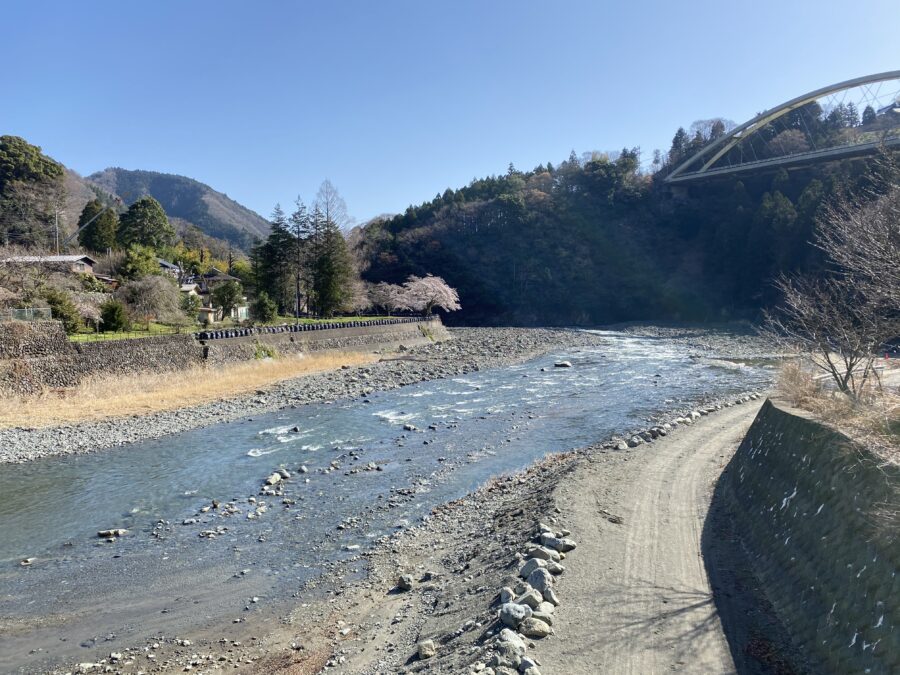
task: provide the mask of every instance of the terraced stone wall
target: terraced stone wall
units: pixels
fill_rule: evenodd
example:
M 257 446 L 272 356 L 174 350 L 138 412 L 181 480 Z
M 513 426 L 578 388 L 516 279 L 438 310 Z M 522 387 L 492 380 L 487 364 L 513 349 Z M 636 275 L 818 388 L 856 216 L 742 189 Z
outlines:
M 736 529 L 769 598 L 795 645 L 808 657 L 814 673 L 899 673 L 900 665 L 900 538 L 885 510 L 897 507 L 900 470 L 881 465 L 867 450 L 841 434 L 795 411 L 788 411 L 767 400 L 723 476 L 725 498 L 737 522 Z

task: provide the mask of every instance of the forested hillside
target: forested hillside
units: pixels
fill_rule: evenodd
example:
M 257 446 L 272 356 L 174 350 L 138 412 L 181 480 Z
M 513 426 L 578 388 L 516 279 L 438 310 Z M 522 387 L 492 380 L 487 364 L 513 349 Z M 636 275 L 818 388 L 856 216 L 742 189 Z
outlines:
M 259 215 L 205 184 L 187 177 L 171 174 L 115 168 L 109 168 L 88 177 L 90 181 L 108 191 L 120 196 L 126 204 L 131 204 L 139 198 L 148 195 L 158 200 L 170 217 L 180 219 L 194 225 L 208 236 L 226 240 L 239 248 L 248 250 L 256 238 L 265 238 L 269 231 L 269 223 Z
M 366 280 L 398 282 L 410 274 L 435 273 L 459 290 L 463 310 L 448 318 L 457 323 L 588 325 L 630 320 L 714 320 L 752 317 L 775 297 L 771 281 L 780 273 L 821 265 L 817 251 L 810 245 L 815 219 L 826 198 L 863 181 L 868 167 L 861 159 L 824 167 L 710 182 L 676 192 L 662 184 L 662 170 L 655 175 L 640 173 L 637 150 L 624 150 L 613 157 L 596 153 L 586 161 L 573 155 L 555 168 L 549 164 L 522 173 L 511 166 L 505 175 L 476 180 L 459 190 L 448 189 L 433 200 L 392 218 L 369 223 L 355 237 Z

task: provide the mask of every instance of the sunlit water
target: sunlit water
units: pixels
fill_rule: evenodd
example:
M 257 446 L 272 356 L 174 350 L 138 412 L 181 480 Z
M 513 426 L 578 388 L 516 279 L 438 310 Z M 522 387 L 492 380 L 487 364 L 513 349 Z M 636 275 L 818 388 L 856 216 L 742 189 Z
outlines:
M 326 560 L 350 555 L 347 550 L 420 518 L 436 505 L 465 494 L 495 475 L 518 470 L 548 453 L 584 446 L 618 432 L 646 427 L 646 419 L 661 410 L 671 410 L 706 397 L 722 396 L 768 384 L 772 371 L 759 365 L 722 366 L 691 358 L 686 348 L 662 340 L 633 338 L 609 332 L 607 345 L 550 355 L 520 365 L 427 382 L 332 405 L 310 405 L 82 456 L 48 459 L 0 468 L 0 615 L 41 614 L 50 607 L 75 609 L 95 596 L 98 585 L 111 595 L 122 589 L 160 593 L 153 580 L 199 568 L 223 568 L 223 575 L 251 563 L 267 570 L 269 588 L 304 580 Z M 264 498 L 270 509 L 258 519 L 247 520 L 248 496 L 256 496 L 265 477 L 280 466 L 294 473 L 286 488 L 293 505 L 283 505 L 280 498 Z M 242 513 L 229 519 L 197 511 L 212 500 L 236 501 Z M 113 544 L 98 544 L 96 532 L 108 528 L 128 528 L 132 533 Z M 199 531 L 221 525 L 229 529 L 214 540 L 199 538 Z M 389 506 L 392 487 L 410 489 L 412 495 Z M 17 563 L 24 557 L 39 558 L 35 566 L 23 571 Z M 382 470 L 345 474 L 374 461 Z M 159 520 L 168 521 L 160 539 L 150 535 Z M 359 515 L 364 520 L 339 531 L 337 525 Z M 554 361 L 571 360 L 573 368 L 553 368 Z M 209 521 L 182 526 L 187 517 Z M 341 469 L 322 473 L 336 459 Z M 421 431 L 403 431 L 407 423 Z M 304 464 L 311 473 L 295 473 Z

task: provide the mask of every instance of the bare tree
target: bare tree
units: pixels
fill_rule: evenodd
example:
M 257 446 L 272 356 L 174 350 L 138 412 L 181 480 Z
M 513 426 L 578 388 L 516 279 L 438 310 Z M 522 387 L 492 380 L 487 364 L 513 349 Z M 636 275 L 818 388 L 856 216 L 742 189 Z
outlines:
M 330 180 L 325 179 L 319 188 L 314 204 L 322 213 L 327 223 L 332 223 L 336 225 L 343 231 L 349 229 L 353 224 L 353 220 L 348 213 L 346 203 Z
M 807 354 L 814 365 L 828 374 L 839 390 L 858 402 L 874 374 L 873 366 L 879 354 L 880 346 L 900 332 L 900 322 L 896 315 L 885 312 L 883 304 L 866 293 L 850 278 L 833 277 L 824 279 L 794 278 L 782 278 L 776 283 L 784 299 L 776 312 L 767 313 L 763 332 L 778 344 Z
M 838 266 L 842 274 L 865 286 L 867 293 L 886 304 L 885 311 L 900 311 L 900 186 L 893 183 L 886 192 L 865 203 L 845 198 L 832 205 L 828 206 L 817 230 L 816 243 Z

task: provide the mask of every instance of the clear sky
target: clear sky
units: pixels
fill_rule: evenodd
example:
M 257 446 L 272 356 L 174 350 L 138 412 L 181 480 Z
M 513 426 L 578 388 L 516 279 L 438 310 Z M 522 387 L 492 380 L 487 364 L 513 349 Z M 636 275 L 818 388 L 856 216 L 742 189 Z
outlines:
M 510 161 L 523 170 L 582 151 L 640 146 L 648 157 L 654 148 L 667 148 L 677 126 L 720 115 L 740 123 L 759 111 L 817 87 L 857 76 L 900 68 L 899 0 L 754 0 L 745 2 L 556 0 L 384 0 L 376 1 L 88 0 L 82 1 L 2 0 L 0 38 L 0 133 L 23 136 L 63 163 L 85 175 L 110 166 L 185 174 L 204 182 L 266 216 L 276 202 L 288 205 L 298 194 L 309 200 L 326 176 L 338 187 L 358 221 L 404 208 L 481 176 L 504 172 Z

